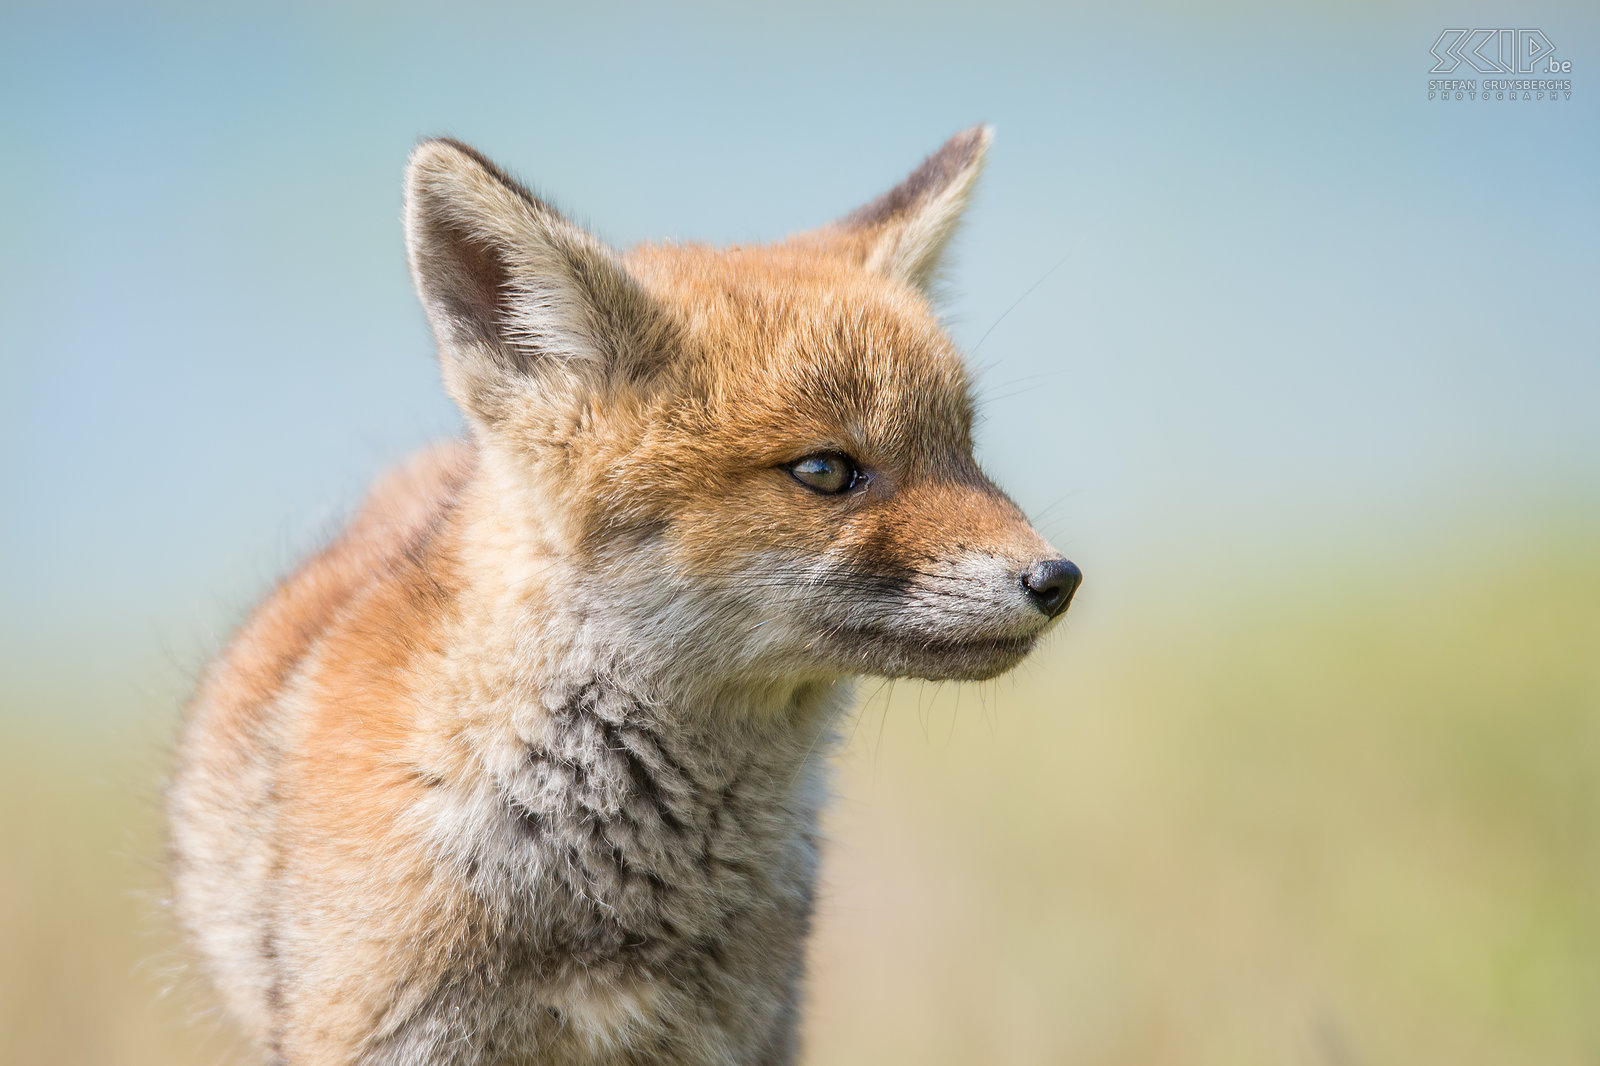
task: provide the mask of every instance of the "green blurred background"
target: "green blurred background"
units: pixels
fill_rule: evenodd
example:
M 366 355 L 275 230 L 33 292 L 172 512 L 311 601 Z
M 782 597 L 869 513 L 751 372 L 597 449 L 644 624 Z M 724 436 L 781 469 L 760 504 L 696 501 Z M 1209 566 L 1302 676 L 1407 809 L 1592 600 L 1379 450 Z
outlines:
M 887 187 L 955 129 L 986 119 L 999 136 L 950 273 L 949 322 L 981 371 L 983 460 L 1089 576 L 1060 636 L 1014 676 L 983 686 L 866 685 L 841 767 L 810 993 L 808 1059 L 815 1063 L 1575 1064 L 1600 1062 L 1600 72 L 1600 12 L 1588 4 L 1213 5 L 821 4 L 801 10 L 510 6 L 33 4 L 0 10 L 0 432 L 7 460 L 0 468 L 0 1061 L 22 1064 L 205 1064 L 241 1061 L 204 991 L 185 976 L 162 907 L 160 783 L 185 691 L 256 595 L 338 524 L 369 477 L 425 439 L 457 430 L 405 272 L 398 222 L 400 168 L 416 136 L 446 132 L 475 143 L 609 239 L 763 240 L 826 221 Z M 1573 66 L 1571 100 L 1429 103 L 1429 48 L 1445 27 L 1539 26 Z

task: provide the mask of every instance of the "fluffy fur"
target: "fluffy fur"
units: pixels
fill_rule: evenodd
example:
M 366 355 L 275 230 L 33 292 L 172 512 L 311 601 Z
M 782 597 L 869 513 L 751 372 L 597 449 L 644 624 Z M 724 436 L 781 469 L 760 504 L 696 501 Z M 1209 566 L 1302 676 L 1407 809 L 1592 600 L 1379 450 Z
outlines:
M 471 438 L 422 455 L 378 485 L 344 535 L 275 590 L 207 673 L 190 708 L 169 803 L 177 907 L 227 1007 L 271 1064 L 783 1064 L 794 1061 L 802 960 L 817 865 L 816 827 L 833 727 L 856 675 L 987 678 L 1018 662 L 1051 623 L 1020 577 L 1055 554 L 973 462 L 967 374 L 923 294 L 982 163 L 988 131 L 959 134 L 884 198 L 825 228 L 769 247 L 644 246 L 618 256 L 461 144 L 429 140 L 415 150 L 407 175 L 406 232 L 413 277 L 437 337 L 446 386 L 466 414 Z M 862 474 L 850 491 L 824 496 L 793 477 L 788 464 L 817 453 L 849 455 Z

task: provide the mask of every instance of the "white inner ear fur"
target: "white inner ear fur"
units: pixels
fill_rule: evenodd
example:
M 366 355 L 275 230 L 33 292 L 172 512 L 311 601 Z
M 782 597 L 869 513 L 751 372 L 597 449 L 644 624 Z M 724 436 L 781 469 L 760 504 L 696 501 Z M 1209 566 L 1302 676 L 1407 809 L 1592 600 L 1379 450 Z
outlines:
M 866 265 L 869 270 L 895 279 L 919 289 L 927 289 L 935 277 L 944 251 L 955 231 L 983 166 L 985 150 L 980 148 L 969 164 L 952 181 L 936 192 L 922 199 L 902 217 L 891 222 L 868 254 Z
M 511 349 L 528 358 L 519 362 L 546 360 L 578 369 L 580 364 L 601 364 L 604 355 L 595 340 L 603 328 L 593 302 L 600 293 L 588 293 L 584 282 L 606 284 L 608 274 L 620 275 L 622 269 L 611 252 L 593 237 L 512 187 L 468 153 L 446 142 L 424 142 L 413 154 L 407 173 L 406 234 L 414 280 L 450 371 L 482 374 L 489 366 L 451 367 L 451 354 L 497 363 L 495 348 Z M 462 308 L 495 308 L 492 314 L 463 314 Z M 614 287 L 627 288 L 627 282 L 617 276 Z

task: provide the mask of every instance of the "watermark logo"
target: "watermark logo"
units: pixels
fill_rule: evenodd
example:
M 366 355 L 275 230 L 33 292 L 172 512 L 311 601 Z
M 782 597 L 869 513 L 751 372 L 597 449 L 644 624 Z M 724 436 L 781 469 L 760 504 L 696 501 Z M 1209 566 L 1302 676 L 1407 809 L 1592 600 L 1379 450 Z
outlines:
M 1571 98 L 1573 62 L 1557 55 L 1557 47 L 1543 30 L 1526 28 L 1444 29 L 1428 51 L 1434 62 L 1429 74 L 1460 74 L 1466 77 L 1428 79 L 1428 100 L 1515 101 L 1563 101 Z M 1509 77 L 1476 78 L 1469 75 L 1513 75 Z
M 1480 74 L 1571 73 L 1571 62 L 1554 60 L 1555 47 L 1544 32 L 1538 29 L 1444 29 L 1429 52 L 1437 62 L 1429 73 L 1453 73 L 1464 61 Z M 1540 63 L 1549 64 L 1541 71 Z

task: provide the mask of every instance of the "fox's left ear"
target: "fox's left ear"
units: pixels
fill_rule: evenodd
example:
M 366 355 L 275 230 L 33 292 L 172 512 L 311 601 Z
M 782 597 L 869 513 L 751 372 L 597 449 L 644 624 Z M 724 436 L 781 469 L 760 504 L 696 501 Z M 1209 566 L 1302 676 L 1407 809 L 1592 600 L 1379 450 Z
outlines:
M 952 137 L 897 186 L 814 236 L 874 271 L 926 292 L 935 278 L 941 258 L 967 204 L 994 134 L 991 127 L 981 124 Z

